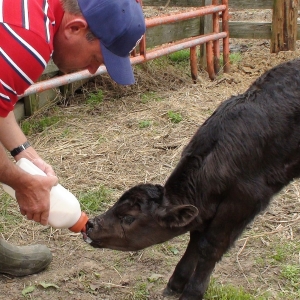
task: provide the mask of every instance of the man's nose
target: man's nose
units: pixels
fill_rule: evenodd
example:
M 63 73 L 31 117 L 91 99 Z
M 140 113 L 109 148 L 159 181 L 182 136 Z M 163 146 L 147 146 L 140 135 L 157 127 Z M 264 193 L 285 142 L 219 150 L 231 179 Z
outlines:
M 96 63 L 92 65 L 87 68 L 90 73 L 92 74 L 96 73 L 96 72 L 98 69 L 100 65 L 100 63 Z

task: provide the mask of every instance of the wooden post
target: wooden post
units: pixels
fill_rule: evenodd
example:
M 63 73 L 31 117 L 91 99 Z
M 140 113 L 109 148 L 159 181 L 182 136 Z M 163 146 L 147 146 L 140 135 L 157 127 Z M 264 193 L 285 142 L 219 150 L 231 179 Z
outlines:
M 229 53 L 230 55 L 229 42 L 229 4 L 228 0 L 222 0 L 222 4 L 226 5 L 227 9 L 223 12 L 222 17 L 222 31 L 228 32 L 227 33 L 227 37 L 223 39 L 223 70 L 226 74 L 227 73 L 230 71 L 230 60 Z
M 39 106 L 39 94 L 31 94 L 31 95 L 24 97 L 24 106 L 25 116 L 31 116 L 34 112 L 38 110 Z
M 212 17 L 212 15 L 211 14 L 200 18 L 200 33 L 201 35 L 209 33 L 211 33 L 213 28 Z M 206 69 L 207 65 L 206 49 L 206 45 L 202 44 L 200 46 L 200 51 L 199 64 L 202 69 Z M 201 6 L 207 6 L 212 4 L 212 0 L 201 0 Z
M 298 4 L 298 0 L 274 0 L 273 5 L 272 31 L 271 36 L 271 45 L 270 49 L 271 53 L 277 53 L 280 51 L 286 51 L 290 50 L 293 51 L 296 49 L 297 31 Z
M 214 42 L 213 40 L 213 55 L 214 71 L 217 75 L 219 73 L 220 67 L 220 42 L 219 40 L 215 40 Z M 218 33 L 220 32 L 219 17 L 219 13 L 216 13 L 212 15 L 213 31 L 214 33 Z M 212 4 L 214 5 L 218 5 L 219 0 L 212 0 Z

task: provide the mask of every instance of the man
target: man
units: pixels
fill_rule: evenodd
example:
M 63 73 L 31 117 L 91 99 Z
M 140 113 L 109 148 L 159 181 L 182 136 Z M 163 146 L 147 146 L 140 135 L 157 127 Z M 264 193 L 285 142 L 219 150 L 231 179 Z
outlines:
M 33 83 L 39 78 L 51 57 L 60 70 L 67 73 L 77 70 L 88 69 L 90 73 L 95 73 L 101 64 L 105 64 L 109 74 L 117 83 L 126 85 L 134 83 L 134 78 L 129 58 L 129 54 L 140 40 L 145 31 L 145 24 L 142 10 L 138 0 L 24 0 L 20 1 L 0 0 L 0 143 L 0 181 L 12 187 L 16 193 L 16 198 L 22 215 L 46 226 L 49 213 L 49 194 L 52 187 L 57 184 L 58 180 L 51 166 L 41 158 L 29 143 L 15 120 L 13 109 L 18 97 Z M 14 276 L 22 276 L 36 273 L 44 269 L 52 261 L 52 255 L 48 248 L 43 245 L 33 245 L 20 247 L 11 245 L 4 240 L 0 238 L 0 273 L 10 274 Z M 49 176 L 32 176 L 23 171 L 15 165 L 7 155 L 5 149 L 9 151 L 16 161 L 23 157 L 30 160 Z

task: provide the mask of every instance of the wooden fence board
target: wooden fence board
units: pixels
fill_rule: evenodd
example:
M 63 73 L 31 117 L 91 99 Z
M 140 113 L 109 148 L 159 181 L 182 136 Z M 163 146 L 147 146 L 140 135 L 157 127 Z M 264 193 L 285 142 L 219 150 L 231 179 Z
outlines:
M 57 91 L 54 89 L 50 89 L 45 91 L 44 91 L 37 94 L 33 94 L 28 96 L 24 98 L 24 112 L 25 116 L 29 116 L 31 115 L 36 111 L 53 101 L 57 96 Z
M 199 19 L 192 19 L 170 24 L 162 25 L 155 27 L 147 29 L 146 42 L 147 48 L 152 48 L 158 45 L 161 45 L 168 42 L 186 38 L 198 35 L 200 30 L 200 23 Z M 271 39 L 271 28 L 272 24 L 269 22 L 259 22 L 237 21 L 230 21 L 229 24 L 229 34 L 230 38 L 253 39 Z M 298 30 L 297 39 L 300 40 L 300 24 L 297 25 Z M 222 28 L 222 24 L 220 21 L 220 28 Z
M 272 9 L 273 5 L 273 0 L 229 0 L 229 6 L 230 8 L 239 9 Z M 201 6 L 201 0 L 169 0 L 171 1 L 165 0 L 143 0 L 143 6 L 160 6 L 165 7 L 168 3 L 168 7 L 173 7 L 171 6 L 180 7 L 197 7 Z
M 273 0 L 233 0 L 229 0 L 229 8 L 236 9 L 236 10 L 253 9 L 272 9 L 273 7 Z
M 257 22 L 255 23 L 251 22 L 231 21 L 233 22 L 229 22 L 229 37 L 231 38 L 252 39 L 270 39 L 271 37 L 271 30 L 272 24 L 268 22 Z M 300 40 L 300 24 L 298 24 L 297 27 L 297 40 Z M 221 28 L 221 24 L 220 22 L 220 26 Z
M 189 37 L 196 36 L 200 34 L 200 17 L 195 19 L 191 19 L 169 24 L 161 25 L 153 27 L 147 29 L 146 36 L 146 45 L 148 49 L 160 45 L 174 41 L 177 41 Z
M 233 22 L 229 22 L 229 37 L 231 38 L 248 39 L 270 39 L 271 35 L 271 23 L 263 22 L 255 22 L 257 23 L 242 21 L 231 21 Z M 222 26 L 221 22 L 219 26 Z
M 53 62 L 51 59 L 50 61 L 47 65 L 47 66 L 44 71 L 43 74 L 48 74 L 54 72 L 58 72 L 58 68 L 57 67 Z
M 169 0 L 171 1 L 165 0 L 142 0 L 143 6 L 161 6 L 163 7 L 167 5 L 169 7 L 173 7 L 171 6 L 178 7 L 196 7 L 201 6 L 201 0 Z
M 14 109 L 14 113 L 15 117 L 18 122 L 22 120 L 23 118 L 24 120 L 25 112 L 24 103 L 22 99 L 20 100 L 15 104 Z

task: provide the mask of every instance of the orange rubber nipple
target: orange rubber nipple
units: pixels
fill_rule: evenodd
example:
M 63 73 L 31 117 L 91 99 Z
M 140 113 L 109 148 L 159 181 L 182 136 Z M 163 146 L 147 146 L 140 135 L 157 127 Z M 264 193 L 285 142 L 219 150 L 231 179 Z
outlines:
M 89 218 L 88 217 L 84 212 L 82 212 L 80 217 L 76 223 L 71 227 L 70 226 L 69 230 L 76 233 L 81 232 L 85 232 L 86 230 L 86 223 L 87 223 Z

